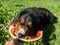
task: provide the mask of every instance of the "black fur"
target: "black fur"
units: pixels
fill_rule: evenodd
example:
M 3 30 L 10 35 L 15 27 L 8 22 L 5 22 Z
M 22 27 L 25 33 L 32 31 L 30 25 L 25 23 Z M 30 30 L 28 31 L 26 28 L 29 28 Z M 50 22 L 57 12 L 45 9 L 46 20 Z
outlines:
M 48 25 L 53 23 L 55 19 L 57 19 L 50 11 L 44 8 L 40 8 L 32 7 L 31 8 L 27 8 L 20 12 L 18 14 L 14 19 L 14 22 L 15 24 L 24 17 L 24 19 L 28 22 L 29 21 L 31 21 L 32 23 L 32 27 L 29 29 L 33 29 L 35 32 L 35 30 L 39 30 L 42 29 Z M 27 23 L 25 23 L 25 26 L 27 26 Z M 17 20 L 18 17 L 19 20 Z M 28 20 L 28 21 L 27 21 L 27 20 Z

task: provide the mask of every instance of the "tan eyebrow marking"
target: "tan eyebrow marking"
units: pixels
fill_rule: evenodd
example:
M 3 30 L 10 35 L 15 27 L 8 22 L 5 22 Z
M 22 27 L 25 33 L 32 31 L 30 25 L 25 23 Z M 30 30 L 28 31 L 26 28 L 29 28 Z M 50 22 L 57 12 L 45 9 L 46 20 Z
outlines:
M 24 18 L 23 20 L 22 18 L 21 23 L 23 23 L 24 25 L 25 21 Z
M 31 26 L 32 24 L 32 22 L 28 22 L 28 26 Z

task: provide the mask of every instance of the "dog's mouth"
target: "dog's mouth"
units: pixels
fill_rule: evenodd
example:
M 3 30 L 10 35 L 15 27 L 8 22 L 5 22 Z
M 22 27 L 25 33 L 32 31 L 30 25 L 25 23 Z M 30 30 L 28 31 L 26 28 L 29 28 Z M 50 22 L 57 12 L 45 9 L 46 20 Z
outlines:
M 15 32 L 17 32 L 16 35 L 16 36 L 20 37 L 19 38 L 24 36 L 28 34 L 29 32 L 29 30 L 32 24 L 31 22 L 25 22 L 23 19 L 15 25 L 17 31 Z
M 11 30 L 12 34 L 18 37 L 19 38 L 23 37 L 26 33 L 26 30 L 24 28 L 20 28 L 18 31 L 15 26 L 11 25 L 10 24 L 9 30 Z
M 20 37 L 19 38 L 24 36 L 26 32 L 24 28 L 20 28 L 22 29 L 19 29 L 16 36 Z
M 15 27 L 11 25 L 9 28 L 9 32 L 10 34 L 13 38 L 17 38 L 21 40 L 24 41 L 34 41 L 40 39 L 42 36 L 42 31 L 40 30 L 41 31 L 36 31 L 38 32 L 34 35 L 36 36 L 31 37 L 33 36 L 27 35 L 24 37 L 25 33 L 24 29 L 22 28 L 19 30 L 17 34 L 19 35 L 16 36 L 15 34 L 16 28 Z M 12 30 L 13 32 L 11 32 Z M 17 36 L 18 36 L 19 37 L 17 37 Z M 15 31 L 14 31 L 14 30 L 15 30 Z
M 32 22 L 30 21 L 25 21 L 23 18 L 22 20 L 16 23 L 16 24 L 13 22 L 12 21 L 10 28 L 11 26 L 15 28 L 16 28 L 16 30 L 14 34 L 15 36 L 19 37 L 19 38 L 24 36 L 28 34 L 30 29 L 32 26 Z

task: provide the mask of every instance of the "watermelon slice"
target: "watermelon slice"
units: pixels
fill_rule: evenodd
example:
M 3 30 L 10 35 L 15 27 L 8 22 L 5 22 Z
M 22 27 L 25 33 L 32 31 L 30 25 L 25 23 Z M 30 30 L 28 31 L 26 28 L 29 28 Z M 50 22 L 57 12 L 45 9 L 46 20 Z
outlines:
M 36 36 L 33 37 L 35 38 L 27 38 L 29 39 L 19 38 L 19 39 L 25 42 L 28 42 L 35 41 L 41 38 L 43 34 L 43 31 L 39 30 L 38 32 L 37 30 Z M 9 32 L 10 34 L 14 39 L 18 37 L 14 36 L 14 34 L 15 30 L 16 30 L 14 26 L 11 25 L 9 28 Z M 11 33 L 11 31 L 12 31 L 12 32 Z

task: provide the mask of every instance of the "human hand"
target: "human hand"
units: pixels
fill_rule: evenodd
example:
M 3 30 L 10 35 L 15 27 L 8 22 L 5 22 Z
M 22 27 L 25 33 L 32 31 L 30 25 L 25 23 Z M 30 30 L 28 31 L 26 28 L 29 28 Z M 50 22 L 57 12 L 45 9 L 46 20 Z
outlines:
M 23 44 L 21 40 L 20 42 L 18 39 L 12 39 L 7 41 L 6 40 L 5 45 L 22 45 Z

